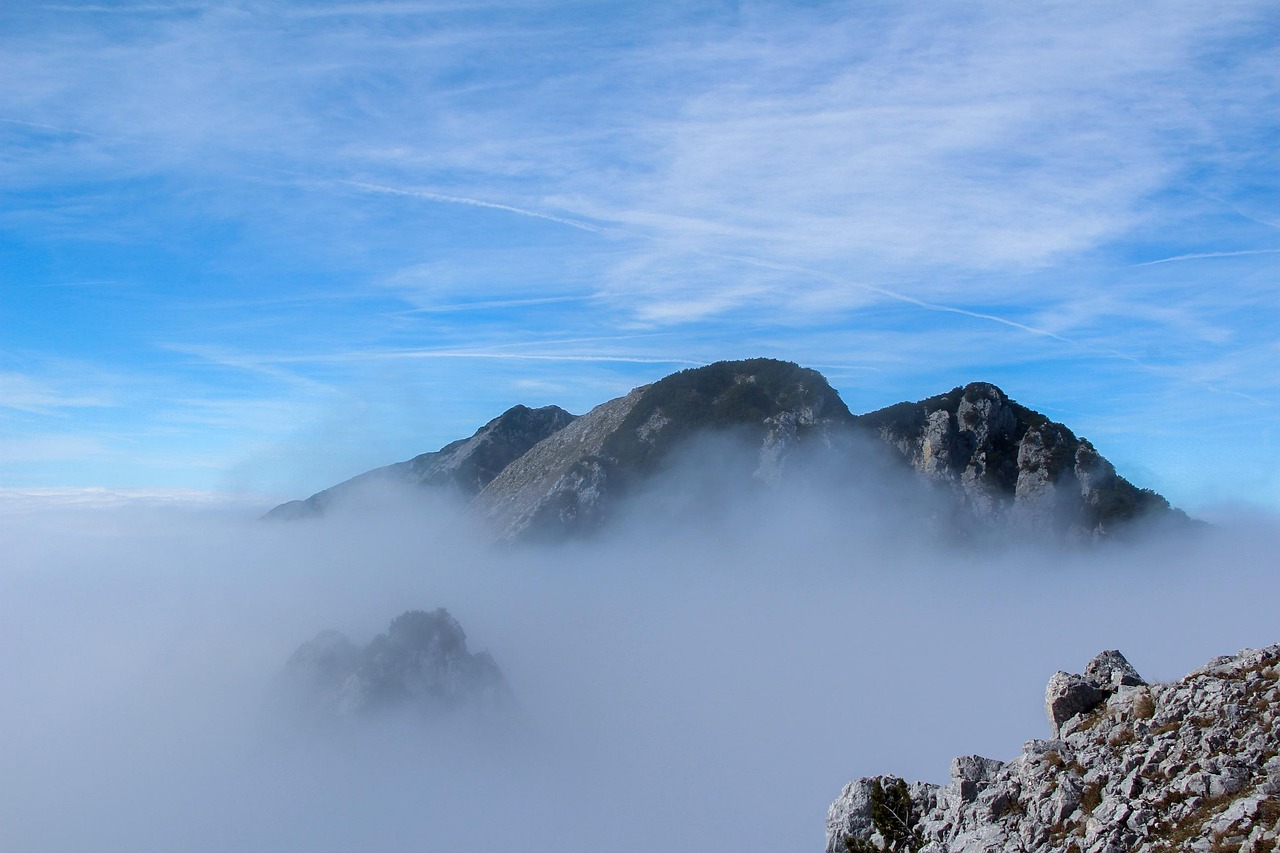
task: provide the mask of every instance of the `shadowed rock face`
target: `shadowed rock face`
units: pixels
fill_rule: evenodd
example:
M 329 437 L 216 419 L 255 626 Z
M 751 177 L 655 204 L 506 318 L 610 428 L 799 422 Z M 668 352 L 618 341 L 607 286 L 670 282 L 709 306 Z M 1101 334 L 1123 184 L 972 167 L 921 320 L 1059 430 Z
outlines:
M 1055 737 L 1066 722 L 1079 715 L 1093 711 L 1120 688 L 1146 686 L 1146 682 L 1118 650 L 1108 650 L 1101 653 L 1089 662 L 1083 675 L 1059 671 L 1052 676 L 1046 690 L 1045 708 L 1048 719 Z
M 1174 684 L 1147 684 L 1117 650 L 1104 652 L 1090 662 L 1084 675 L 1054 674 L 1045 696 L 1054 738 L 1028 741 L 1021 755 L 1006 763 L 974 756 L 954 760 L 948 786 L 906 782 L 894 776 L 869 777 L 848 784 L 828 812 L 826 853 L 912 849 L 921 853 L 988 853 L 1016 850 L 1028 853 L 1089 853 L 1232 850 L 1259 853 L 1280 849 L 1280 757 L 1276 734 L 1280 719 L 1280 644 L 1216 659 Z
M 462 627 L 445 609 L 430 612 L 408 611 L 392 621 L 386 634 L 379 635 L 361 650 L 338 631 L 328 630 L 301 646 L 291 657 L 276 682 L 276 696 L 286 712 L 305 720 L 325 722 L 365 718 L 397 710 L 431 718 L 464 710 L 482 715 L 507 709 L 513 701 L 500 670 L 487 652 L 469 653 Z
M 1156 493 L 1134 487 L 1084 439 L 1077 438 L 1070 429 L 1010 400 L 1000 389 L 987 383 L 974 383 L 916 403 L 902 403 L 860 416 L 858 423 L 876 432 L 924 476 L 951 489 L 979 521 L 997 521 L 1026 533 L 1063 532 L 1078 539 L 1104 535 L 1139 517 L 1169 514 L 1169 503 Z
M 272 519 L 292 519 L 318 516 L 337 501 L 365 486 L 384 483 L 439 489 L 468 500 L 479 492 L 508 465 L 542 440 L 571 423 L 575 417 L 559 407 L 551 406 L 535 409 L 517 405 L 489 422 L 469 438 L 453 442 L 437 451 L 422 454 L 410 460 L 370 471 L 300 501 L 292 501 L 276 507 L 265 516 Z

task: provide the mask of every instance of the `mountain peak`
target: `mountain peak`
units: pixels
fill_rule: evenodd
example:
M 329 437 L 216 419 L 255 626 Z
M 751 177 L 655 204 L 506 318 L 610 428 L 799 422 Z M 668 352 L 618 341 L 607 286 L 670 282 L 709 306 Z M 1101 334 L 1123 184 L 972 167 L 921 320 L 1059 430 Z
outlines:
M 791 449 L 814 434 L 821 436 L 853 423 L 853 417 L 837 393 L 821 374 L 789 362 L 761 358 L 719 362 L 703 367 L 684 370 L 597 407 L 505 469 L 477 497 L 473 508 L 505 538 L 558 536 L 597 528 L 607 517 L 615 504 L 636 482 L 660 469 L 682 443 L 703 432 L 728 432 L 758 449 L 758 475 L 765 480 L 777 478 Z
M 599 528 L 624 496 L 650 477 L 688 458 L 679 454 L 699 435 L 728 436 L 752 482 L 778 483 L 801 448 L 821 454 L 817 469 L 877 488 L 874 472 L 915 471 L 945 502 L 936 518 L 950 517 L 955 531 L 1087 539 L 1108 535 L 1125 523 L 1144 516 L 1171 515 L 1167 501 L 1153 492 L 1132 486 L 1091 445 L 1062 424 L 1018 403 L 992 382 L 974 382 L 917 402 L 904 402 L 856 417 L 821 373 L 786 361 L 757 357 L 682 370 L 601 405 L 577 419 L 561 408 L 514 406 L 467 438 L 404 462 L 369 472 L 309 498 L 276 507 L 270 517 L 313 515 L 367 482 L 390 482 L 441 489 L 470 502 L 470 512 L 487 523 L 500 539 L 560 537 Z
M 904 402 L 858 417 L 859 423 L 877 433 L 925 477 L 952 490 L 978 518 L 1004 518 L 1031 534 L 1064 528 L 1073 535 L 1088 537 L 1108 533 L 1117 525 L 1153 512 L 1168 511 L 1168 502 L 1153 492 L 1136 488 L 1118 474 L 1087 440 L 1077 437 L 1068 427 L 1015 402 L 993 383 L 975 382 L 915 403 Z
M 505 467 L 540 441 L 572 422 L 575 416 L 557 406 L 533 408 L 517 404 L 488 422 L 470 437 L 449 443 L 437 451 L 422 454 L 409 460 L 369 471 L 313 495 L 305 500 L 288 502 L 273 509 L 264 516 L 271 519 L 294 519 L 318 516 L 335 504 L 366 488 L 387 484 L 444 489 L 468 500 L 478 493 Z

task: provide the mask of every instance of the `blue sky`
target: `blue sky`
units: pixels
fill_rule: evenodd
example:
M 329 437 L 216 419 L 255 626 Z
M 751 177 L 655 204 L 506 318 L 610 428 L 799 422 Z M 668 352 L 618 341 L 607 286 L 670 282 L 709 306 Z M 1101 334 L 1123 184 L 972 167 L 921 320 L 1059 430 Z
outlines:
M 1231 500 L 1280 509 L 1280 13 L 1274 3 L 847 3 L 35 2 L 0 6 L 0 488 L 203 489 L 299 497 L 365 469 L 439 447 L 515 404 L 558 404 L 577 412 L 680 368 L 726 358 L 773 356 L 821 369 L 857 412 L 984 379 L 1087 436 L 1133 480 L 1193 509 Z

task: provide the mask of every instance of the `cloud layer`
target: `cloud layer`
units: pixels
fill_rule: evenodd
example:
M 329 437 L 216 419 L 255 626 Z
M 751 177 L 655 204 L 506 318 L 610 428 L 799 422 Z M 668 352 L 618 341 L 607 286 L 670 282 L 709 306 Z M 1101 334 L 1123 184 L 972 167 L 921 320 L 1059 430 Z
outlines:
M 943 782 L 954 753 L 1010 758 L 1026 739 L 1046 734 L 1041 692 L 1053 669 L 1078 670 L 1102 648 L 1120 648 L 1148 679 L 1174 679 L 1218 653 L 1274 642 L 1276 520 L 1239 518 L 1190 540 L 1149 540 L 1085 550 L 958 548 L 880 525 L 814 489 L 805 500 L 739 501 L 683 527 L 667 516 L 637 516 L 610 536 L 565 548 L 492 551 L 429 505 L 405 505 L 401 514 L 337 516 L 322 523 L 273 524 L 147 504 L 0 515 L 0 544 L 8 557 L 0 574 L 0 761 L 0 844 L 7 848 L 75 850 L 418 849 L 481 850 L 505 842 L 529 851 L 818 849 L 826 806 L 847 779 L 886 771 Z M 488 738 L 387 726 L 321 736 L 281 730 L 264 711 L 268 686 L 297 644 L 330 626 L 364 643 L 405 609 L 447 606 L 466 628 L 471 648 L 492 652 L 522 704 L 522 726 Z

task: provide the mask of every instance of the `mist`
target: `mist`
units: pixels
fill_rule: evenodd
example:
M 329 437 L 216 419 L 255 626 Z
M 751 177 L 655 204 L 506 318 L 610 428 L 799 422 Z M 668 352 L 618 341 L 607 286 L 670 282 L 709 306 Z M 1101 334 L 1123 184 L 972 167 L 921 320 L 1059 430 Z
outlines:
M 447 503 L 403 495 L 313 521 L 265 524 L 254 511 L 120 502 L 108 508 L 48 507 L 0 514 L 0 849 L 25 851 L 134 850 L 819 850 L 826 808 L 847 780 L 880 772 L 944 783 L 952 756 L 975 753 L 1008 760 L 1030 738 L 1047 736 L 1042 690 L 1055 669 L 1079 671 L 1098 650 L 1119 647 L 1148 680 L 1172 680 L 1216 655 L 1278 641 L 1280 521 L 1266 515 L 1222 515 L 1211 528 L 1175 535 L 1163 529 L 1104 545 L 958 543 L 921 526 L 920 496 L 872 471 L 858 488 L 810 479 L 770 490 L 726 489 L 708 467 L 668 476 L 627 504 L 602 534 L 560 545 L 498 547 Z M 264 711 L 271 683 L 297 645 L 331 627 L 364 644 L 404 610 L 447 607 L 466 630 L 470 649 L 491 651 L 519 702 L 518 723 L 498 731 L 449 726 L 425 731 L 393 722 L 324 733 L 287 730 Z

